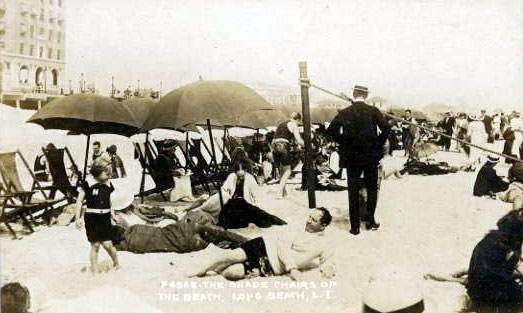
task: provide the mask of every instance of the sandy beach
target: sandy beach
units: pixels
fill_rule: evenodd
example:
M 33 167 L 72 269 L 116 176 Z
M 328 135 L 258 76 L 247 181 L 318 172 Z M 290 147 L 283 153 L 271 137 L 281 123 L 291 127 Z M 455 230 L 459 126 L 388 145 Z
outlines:
M 407 176 L 401 179 L 390 179 L 382 183 L 376 217 L 382 226 L 377 232 L 363 232 L 358 238 L 348 234 L 348 213 L 347 192 L 317 192 L 317 204 L 329 209 L 335 219 L 330 231 L 338 238 L 336 255 L 337 273 L 332 285 L 314 289 L 292 288 L 288 277 L 251 279 L 248 283 L 267 282 L 267 288 L 236 288 L 220 276 L 188 279 L 184 278 L 183 273 L 201 260 L 206 250 L 187 254 L 166 253 L 138 254 L 119 252 L 122 269 L 93 277 L 81 269 L 88 264 L 89 245 L 83 232 L 73 226 L 38 226 L 35 233 L 23 235 L 21 240 L 13 240 L 3 225 L 0 230 L 2 284 L 13 281 L 25 282 L 35 278 L 46 285 L 45 299 L 56 303 L 42 312 L 60 312 L 58 308 L 67 308 L 66 302 L 81 303 L 97 297 L 106 298 L 98 311 L 96 303 L 82 312 L 102 312 L 112 305 L 123 313 L 136 312 L 139 303 L 162 312 L 300 312 L 360 312 L 365 286 L 375 268 L 390 263 L 411 265 L 412 271 L 421 274 L 432 272 L 449 272 L 467 267 L 473 248 L 486 232 L 494 227 L 497 219 L 510 210 L 511 206 L 498 200 L 472 197 L 473 173 L 459 173 L 435 176 Z M 68 146 L 79 167 L 83 168 L 86 137 L 82 136 L 69 136 L 59 131 L 44 131 L 41 127 L 24 123 L 32 112 L 4 107 L 0 108 L 0 152 L 19 149 L 31 165 L 40 148 L 49 142 L 54 142 L 57 147 Z M 236 231 L 250 238 L 272 232 L 296 232 L 302 230 L 308 215 L 307 192 L 292 189 L 289 198 L 275 201 L 274 186 L 263 186 L 260 207 L 286 220 L 288 225 L 262 229 L 253 226 Z M 425 299 L 431 303 L 435 312 L 458 312 L 463 306 L 465 290 L 461 285 L 423 280 L 423 292 Z M 92 140 L 100 140 L 104 146 L 115 143 L 130 175 L 127 180 L 128 192 L 137 193 L 141 171 L 139 164 L 133 157 L 132 140 L 119 136 L 93 136 Z M 465 155 L 453 152 L 438 152 L 434 157 L 451 165 L 465 164 Z M 305 292 L 306 299 L 297 298 L 278 299 L 277 293 L 282 291 Z M 317 269 L 304 273 L 304 282 L 323 282 Z M 245 299 L 246 294 L 263 292 L 263 299 Z M 394 154 L 394 162 L 401 164 L 406 160 L 402 152 Z M 186 283 L 179 288 L 165 287 L 166 282 Z M 100 254 L 102 262 L 109 262 L 109 258 L 102 250 Z M 200 294 L 179 299 L 174 294 Z M 507 168 L 500 162 L 499 170 L 502 174 Z M 29 176 L 24 175 L 24 184 L 30 184 Z M 21 225 L 15 225 L 18 232 L 23 233 Z M 190 282 L 198 284 L 191 287 Z

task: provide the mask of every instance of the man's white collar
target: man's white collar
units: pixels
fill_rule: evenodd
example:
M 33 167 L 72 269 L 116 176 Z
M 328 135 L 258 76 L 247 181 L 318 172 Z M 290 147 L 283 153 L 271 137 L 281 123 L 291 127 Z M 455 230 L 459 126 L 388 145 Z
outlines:
M 355 97 L 354 102 L 366 102 L 365 99 L 365 98 L 358 96 L 359 97 Z

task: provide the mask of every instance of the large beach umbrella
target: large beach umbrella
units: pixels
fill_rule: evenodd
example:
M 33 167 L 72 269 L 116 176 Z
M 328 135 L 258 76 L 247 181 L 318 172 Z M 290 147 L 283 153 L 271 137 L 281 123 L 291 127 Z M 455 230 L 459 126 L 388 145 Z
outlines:
M 276 126 L 288 119 L 288 117 L 279 110 L 259 110 L 255 111 L 249 112 L 239 117 L 243 125 L 249 125 L 250 128 L 257 129 L 263 129 L 272 126 Z
M 240 83 L 231 81 L 211 81 L 202 80 L 183 86 L 170 92 L 162 98 L 160 102 L 152 108 L 142 128 L 145 132 L 154 128 L 185 129 L 191 125 L 207 123 L 209 134 L 213 160 L 217 164 L 211 125 L 222 126 L 239 126 L 250 127 L 249 121 L 242 121 L 241 117 L 250 112 L 262 110 L 269 110 L 273 107 L 261 96 L 252 89 Z M 220 186 L 218 190 L 220 197 L 220 203 L 223 204 Z
M 122 104 L 124 104 L 131 112 L 140 126 L 140 129 L 143 125 L 143 124 L 148 117 L 151 109 L 158 103 L 148 98 L 131 98 L 133 99 L 123 101 Z
M 192 124 L 204 124 L 208 119 L 213 125 L 220 126 L 240 126 L 251 127 L 241 120 L 242 115 L 252 111 L 272 109 L 273 108 L 265 99 L 250 88 L 240 83 L 231 81 L 211 81 L 201 80 L 194 83 L 186 85 L 172 91 L 163 97 L 159 103 L 151 110 L 149 115 L 143 126 L 143 130 L 148 130 L 156 128 L 183 129 Z
M 26 121 L 40 125 L 45 129 L 56 129 L 67 130 L 75 133 L 87 135 L 87 141 L 86 154 L 84 168 L 84 179 L 86 174 L 90 140 L 91 134 L 116 134 L 129 137 L 136 133 L 141 127 L 128 107 L 121 103 L 108 97 L 91 94 L 78 94 L 70 96 L 64 97 L 54 100 L 39 110 Z

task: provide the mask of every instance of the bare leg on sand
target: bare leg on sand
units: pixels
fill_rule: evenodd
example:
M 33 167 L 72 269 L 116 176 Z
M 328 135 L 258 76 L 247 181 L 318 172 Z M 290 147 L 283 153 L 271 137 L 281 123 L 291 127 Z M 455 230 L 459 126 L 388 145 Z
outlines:
M 291 167 L 289 166 L 283 166 L 282 169 L 283 174 L 281 175 L 278 193 L 278 197 L 283 198 L 287 195 L 286 186 L 287 182 L 290 177 L 291 173 Z
M 461 270 L 450 274 L 433 274 L 429 273 L 425 275 L 425 278 L 437 281 L 444 282 L 453 282 L 465 285 L 466 281 L 466 277 L 464 277 L 468 274 L 468 270 Z
M 119 270 L 120 269 L 120 265 L 118 261 L 117 252 L 116 248 L 113 245 L 111 241 L 104 241 L 102 244 L 104 248 L 110 256 L 113 262 L 114 268 L 115 270 Z
M 194 269 L 187 272 L 185 276 L 188 277 L 203 276 L 209 271 L 213 271 L 217 273 L 220 273 L 227 268 L 232 265 L 242 263 L 247 260 L 247 256 L 243 249 L 237 249 L 232 250 L 222 249 L 213 255 L 208 256 L 207 260 L 203 264 L 199 265 Z
M 98 242 L 94 242 L 92 243 L 91 244 L 90 255 L 91 273 L 94 275 L 99 273 L 98 259 L 98 255 L 100 247 L 100 243 Z

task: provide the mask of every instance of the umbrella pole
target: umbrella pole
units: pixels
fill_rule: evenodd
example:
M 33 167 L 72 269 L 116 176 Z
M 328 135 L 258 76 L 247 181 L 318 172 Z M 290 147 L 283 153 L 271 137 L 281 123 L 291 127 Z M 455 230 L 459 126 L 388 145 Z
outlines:
M 84 167 L 83 178 L 85 181 L 86 177 L 87 171 L 88 158 L 90 142 L 90 135 L 91 134 L 87 135 L 87 142 L 85 156 Z
M 316 208 L 315 185 L 315 181 L 314 176 L 315 172 L 313 168 L 312 152 L 311 133 L 310 115 L 309 96 L 309 80 L 307 76 L 307 62 L 299 62 L 300 77 L 302 108 L 304 132 L 305 150 L 305 165 L 307 170 L 308 200 L 309 208 Z
M 218 165 L 216 160 L 216 156 L 212 131 L 210 120 L 211 119 L 207 119 L 207 125 L 210 138 L 210 141 L 212 153 L 212 157 L 216 166 L 216 170 L 218 170 Z M 220 208 L 223 208 L 224 202 L 223 204 L 223 199 L 222 195 L 220 182 L 218 178 L 217 183 L 218 191 L 220 203 Z
M 145 182 L 146 170 L 144 166 L 142 169 L 142 175 L 140 185 L 140 196 L 142 205 L 144 203 L 145 195 L 144 196 L 145 188 Z M 146 135 L 144 147 L 145 147 L 146 150 L 149 142 L 148 140 L 149 136 L 149 132 L 147 132 Z
M 189 151 L 189 133 L 190 132 L 186 131 L 186 141 L 185 145 L 186 143 L 186 148 L 187 158 L 188 160 L 186 160 L 186 165 L 185 169 L 187 170 L 189 166 L 188 164 L 189 160 L 190 156 Z

